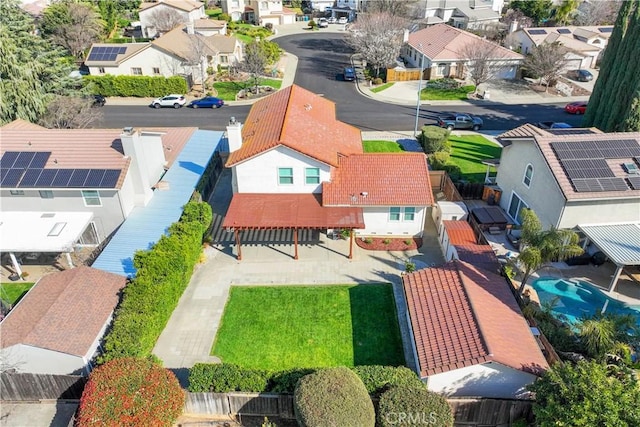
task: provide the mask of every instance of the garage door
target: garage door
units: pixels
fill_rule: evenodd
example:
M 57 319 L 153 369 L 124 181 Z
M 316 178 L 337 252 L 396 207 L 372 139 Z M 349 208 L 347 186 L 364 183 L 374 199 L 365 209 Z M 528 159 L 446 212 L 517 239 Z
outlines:
M 516 76 L 516 66 L 506 66 L 508 67 L 503 67 L 499 69 L 499 70 L 496 74 L 496 78 L 501 79 L 514 79 Z

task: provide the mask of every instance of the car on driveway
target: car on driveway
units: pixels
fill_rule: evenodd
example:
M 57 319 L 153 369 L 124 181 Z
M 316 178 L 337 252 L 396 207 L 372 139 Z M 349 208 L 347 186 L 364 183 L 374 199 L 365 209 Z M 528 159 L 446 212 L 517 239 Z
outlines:
M 466 114 L 457 113 L 453 113 L 448 115 L 445 115 L 438 117 L 437 122 L 440 127 L 446 128 L 450 130 L 457 129 L 469 129 L 477 131 L 482 128 L 483 122 L 481 118 L 473 116 Z
M 343 72 L 344 80 L 347 81 L 354 81 L 356 77 L 355 71 L 354 68 L 350 67 L 345 67 Z
M 572 128 L 572 126 L 568 124 L 563 122 L 543 121 L 544 122 L 539 122 L 535 124 L 538 127 L 542 129 L 563 129 Z
M 339 24 L 347 24 L 348 22 L 348 21 L 347 17 L 343 17 L 345 16 L 341 17 L 340 17 L 337 22 Z
M 327 22 L 330 24 L 336 24 L 337 22 L 337 18 L 332 16 L 327 18 Z
M 200 108 L 219 108 L 224 105 L 224 101 L 219 98 L 211 96 L 207 96 L 202 98 L 191 101 L 188 106 L 195 109 Z
M 151 106 L 157 109 L 163 107 L 172 107 L 178 109 L 185 105 L 186 99 L 184 95 L 175 94 L 171 94 L 166 96 L 154 99 L 151 104 Z
M 327 28 L 329 25 L 329 23 L 326 18 L 320 18 L 318 21 L 318 27 L 321 28 Z
M 565 106 L 565 110 L 567 113 L 574 114 L 585 114 L 587 106 L 587 102 L 583 101 L 578 101 L 580 102 L 574 102 L 570 103 Z
M 592 80 L 593 80 L 593 75 L 587 70 L 581 69 L 577 69 L 575 70 L 571 70 L 567 73 L 568 77 L 569 77 L 575 80 L 583 82 L 588 82 Z

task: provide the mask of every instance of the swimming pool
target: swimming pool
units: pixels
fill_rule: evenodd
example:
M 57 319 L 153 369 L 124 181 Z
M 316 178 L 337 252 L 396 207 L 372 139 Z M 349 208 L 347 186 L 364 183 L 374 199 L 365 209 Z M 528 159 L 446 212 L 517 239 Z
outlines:
M 625 314 L 632 314 L 637 320 L 638 325 L 640 325 L 640 306 L 634 306 L 623 303 L 608 296 L 603 292 L 588 283 L 571 281 L 550 277 L 541 277 L 531 284 L 537 293 L 541 303 L 552 303 L 554 299 L 557 299 L 551 310 L 557 317 L 565 317 L 570 323 L 574 323 L 582 317 L 592 315 L 601 312 L 606 303 L 606 313 Z

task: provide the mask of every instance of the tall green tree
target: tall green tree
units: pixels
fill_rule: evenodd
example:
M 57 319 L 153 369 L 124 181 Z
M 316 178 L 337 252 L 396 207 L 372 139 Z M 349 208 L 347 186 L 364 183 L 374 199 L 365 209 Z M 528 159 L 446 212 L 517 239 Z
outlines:
M 640 68 L 637 63 L 640 56 L 640 0 L 629 0 L 623 2 L 600 67 L 600 73 L 589 102 L 589 106 L 583 120 L 583 126 L 589 127 L 594 126 L 606 132 L 617 131 L 640 131 Z
M 509 8 L 516 10 L 520 10 L 524 15 L 532 19 L 537 26 L 542 23 L 550 17 L 553 6 L 551 0 L 514 0 L 509 3 Z
M 563 0 L 560 4 L 555 7 L 552 13 L 552 19 L 556 25 L 566 25 L 570 23 L 573 19 L 577 12 L 577 10 L 580 4 L 580 0 Z

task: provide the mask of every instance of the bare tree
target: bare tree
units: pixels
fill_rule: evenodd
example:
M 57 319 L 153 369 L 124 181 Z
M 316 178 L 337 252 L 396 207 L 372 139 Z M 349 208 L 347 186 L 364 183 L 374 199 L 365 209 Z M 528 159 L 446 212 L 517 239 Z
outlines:
M 374 70 L 376 78 L 378 77 L 380 69 L 388 66 L 394 63 L 400 52 L 403 42 L 403 37 L 406 20 L 400 17 L 393 15 L 388 12 L 381 13 L 363 14 L 359 16 L 351 31 L 347 36 L 346 42 L 369 63 Z
M 88 47 L 99 39 L 104 27 L 104 23 L 101 19 L 99 14 L 91 5 L 83 3 L 68 3 L 63 2 L 52 5 L 52 9 L 43 17 L 43 31 L 51 36 L 51 40 L 56 44 L 61 46 L 68 50 L 74 57 L 81 58 Z
M 102 119 L 103 113 L 97 108 L 93 107 L 93 97 L 73 97 L 57 96 L 47 105 L 47 113 L 41 119 L 39 124 L 47 128 L 62 129 L 74 129 L 85 128 Z
M 377 0 L 365 2 L 367 13 L 388 13 L 395 16 L 408 17 L 412 14 L 412 7 L 418 3 L 417 0 Z M 424 5 L 421 9 L 424 10 Z
M 477 93 L 479 85 L 488 81 L 495 77 L 496 74 L 499 70 L 499 66 L 502 65 L 500 49 L 498 45 L 484 40 L 477 39 L 472 42 L 462 46 L 459 52 L 460 57 L 467 59 L 465 65 L 468 78 L 472 80 L 475 86 L 475 93 Z
M 259 77 L 263 75 L 266 67 L 268 64 L 267 54 L 258 42 L 253 41 L 245 46 L 244 59 L 239 65 L 241 70 L 250 74 L 254 80 L 255 88 L 257 94 L 258 90 Z
M 153 11 L 149 16 L 149 22 L 152 27 L 159 33 L 165 33 L 169 31 L 186 22 L 182 15 L 175 10 L 166 7 Z
M 515 22 L 515 29 L 533 27 L 533 21 L 530 17 L 526 16 L 523 12 L 519 10 L 509 9 L 500 20 L 503 23 L 510 29 Z
M 551 81 L 555 81 L 565 66 L 567 61 L 565 56 L 566 50 L 559 42 L 552 43 L 544 43 L 533 48 L 531 54 L 526 57 L 523 63 L 523 67 L 528 70 L 533 74 L 540 78 L 540 85 L 544 79 L 546 86 L 547 91 Z
M 600 25 L 613 24 L 615 21 L 619 10 L 623 2 L 622 0 L 607 0 L 603 1 L 597 0 L 591 0 L 589 1 L 585 1 L 578 7 L 574 22 L 575 25 L 581 25 L 585 26 L 592 25 Z
M 189 49 L 187 57 L 190 66 L 197 67 L 200 75 L 200 79 L 202 86 L 204 92 L 205 90 L 205 84 L 207 76 L 206 70 L 209 62 L 208 58 L 217 55 L 217 53 L 213 47 L 209 44 L 204 36 L 197 34 L 189 34 Z

